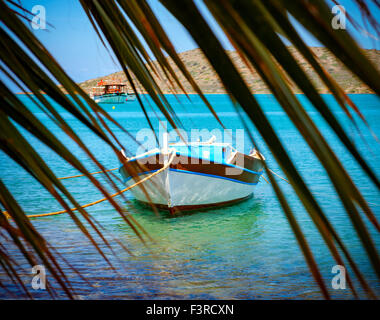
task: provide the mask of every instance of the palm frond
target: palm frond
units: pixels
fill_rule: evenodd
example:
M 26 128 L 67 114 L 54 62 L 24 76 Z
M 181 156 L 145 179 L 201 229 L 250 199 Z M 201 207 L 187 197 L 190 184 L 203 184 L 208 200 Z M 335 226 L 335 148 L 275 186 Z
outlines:
M 358 106 L 354 104 L 335 80 L 322 66 L 289 20 L 289 14 L 301 24 L 334 54 L 347 68 L 376 93 L 380 94 L 379 73 L 347 31 L 331 29 L 332 15 L 326 1 L 284 0 L 250 1 L 204 0 L 205 5 L 249 68 L 257 71 L 321 164 L 330 180 L 371 262 L 372 267 L 380 280 L 380 259 L 372 237 L 366 226 L 366 218 L 380 233 L 380 226 L 372 210 L 337 154 L 291 90 L 289 79 L 304 93 L 376 188 L 380 190 L 380 180 L 353 143 L 336 117 L 319 94 L 313 83 L 285 45 L 282 37 L 288 39 L 316 72 L 347 116 L 356 124 L 350 111 L 354 111 L 369 127 Z M 167 55 L 206 105 L 219 123 L 224 127 L 217 114 L 175 51 L 174 46 L 149 3 L 144 0 L 114 1 L 80 0 L 83 9 L 103 43 L 112 50 L 136 95 L 149 126 L 153 126 L 137 88 L 141 85 L 174 129 L 180 129 L 184 126 L 154 77 L 164 78 L 171 91 L 186 93 L 178 75 L 168 61 Z M 112 177 L 75 131 L 60 115 L 50 102 L 41 94 L 41 90 L 105 142 L 122 162 L 118 149 L 125 148 L 107 124 L 105 119 L 130 136 L 126 130 L 90 99 L 87 95 L 65 72 L 4 1 L 0 1 L 0 18 L 6 28 L 0 27 L 0 69 L 11 81 L 33 93 L 35 102 L 85 153 L 105 175 L 107 183 L 114 191 L 118 189 Z M 348 277 L 348 283 L 355 297 L 358 293 L 352 281 L 353 274 L 369 297 L 376 298 L 357 264 L 298 170 L 263 110 L 193 0 L 159 0 L 169 12 L 186 28 L 218 76 L 240 115 L 242 109 L 253 124 L 286 176 L 337 263 L 343 265 L 347 261 L 354 273 Z M 84 210 L 11 121 L 26 129 L 87 178 L 108 200 L 143 242 L 147 236 L 146 232 L 110 195 L 105 186 L 92 176 L 82 163 L 14 96 L 5 83 L 1 82 L 0 87 L 2 109 L 0 116 L 0 133 L 1 149 L 30 174 L 62 205 L 82 232 L 86 235 L 104 259 L 110 261 L 78 217 L 70 209 L 70 204 L 75 207 L 105 245 L 112 249 L 92 216 Z M 23 211 L 4 184 L 0 183 L 0 202 L 15 222 L 14 228 L 4 216 L 0 216 L 0 226 L 4 228 L 31 264 L 37 259 L 21 244 L 20 237 L 32 246 L 35 254 L 47 264 L 51 273 L 68 295 L 72 298 L 72 291 L 59 265 L 42 237 L 33 228 Z M 292 211 L 285 196 L 268 167 L 266 172 L 313 276 L 325 298 L 331 297 L 313 255 L 313 251 L 302 231 L 302 225 Z M 5 251 L 0 248 L 0 265 L 15 283 L 19 283 L 14 263 Z M 377 26 L 362 1 L 357 0 L 372 24 Z M 63 93 L 56 83 L 60 84 L 67 94 Z M 152 52 L 150 57 L 147 48 Z

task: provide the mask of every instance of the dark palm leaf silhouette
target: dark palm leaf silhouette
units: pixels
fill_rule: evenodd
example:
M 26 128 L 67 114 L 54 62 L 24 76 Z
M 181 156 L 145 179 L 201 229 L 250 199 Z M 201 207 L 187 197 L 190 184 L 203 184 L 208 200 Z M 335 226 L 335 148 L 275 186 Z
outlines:
M 300 36 L 289 19 L 289 14 L 296 20 L 327 48 L 354 74 L 379 96 L 380 90 L 379 73 L 346 30 L 335 30 L 331 28 L 332 12 L 325 1 L 285 0 L 250 1 L 204 0 L 205 5 L 249 68 L 257 71 L 326 171 L 379 279 L 380 275 L 380 262 L 378 253 L 364 220 L 369 220 L 379 233 L 380 227 L 368 203 L 355 184 L 332 147 L 294 95 L 289 84 L 289 79 L 305 94 L 376 188 L 380 188 L 380 181 L 348 136 L 336 117 L 318 93 L 314 85 L 284 43 L 283 38 L 288 39 L 315 71 L 348 116 L 354 111 L 365 121 L 359 110 L 330 75 L 324 69 Z M 85 153 L 105 175 L 107 185 L 118 191 L 111 174 L 101 164 L 73 128 L 64 120 L 42 92 L 57 103 L 111 147 L 121 162 L 118 150 L 124 147 L 106 123 L 109 122 L 129 134 L 84 92 L 64 71 L 23 22 L 28 15 L 16 2 L 0 0 L 0 18 L 2 22 L 0 37 L 1 72 L 24 91 L 34 93 L 30 97 Z M 150 126 L 152 126 L 137 88 L 142 85 L 173 128 L 182 128 L 181 122 L 153 75 L 163 76 L 173 92 L 184 91 L 184 87 L 167 59 L 171 59 L 220 123 L 218 116 L 181 60 L 148 2 L 144 0 L 112 1 L 80 0 L 81 5 L 104 44 L 113 51 L 135 93 Z M 376 298 L 342 240 L 294 165 L 267 117 L 193 0 L 160 0 L 166 9 L 186 28 L 219 77 L 231 100 L 247 114 L 283 171 L 337 263 L 350 266 L 352 273 L 347 279 L 353 294 L 357 296 L 351 277 L 355 276 L 369 297 Z M 101 226 L 76 200 L 46 164 L 37 151 L 21 134 L 19 127 L 26 129 L 87 178 L 109 201 L 144 243 L 149 237 L 144 230 L 108 192 L 106 186 L 88 172 L 85 167 L 16 97 L 5 82 L 1 81 L 0 139 L 2 150 L 31 175 L 61 204 L 81 231 L 87 236 L 103 258 L 110 263 L 108 258 L 82 221 L 84 219 L 105 245 L 112 250 L 112 246 L 103 235 Z M 73 289 L 56 259 L 60 254 L 34 229 L 27 216 L 5 185 L 0 180 L 0 200 L 4 214 L 0 215 L 0 236 L 12 241 L 32 266 L 41 260 L 69 297 L 73 297 Z M 312 273 L 325 298 L 329 298 L 329 292 L 301 228 L 300 222 L 293 213 L 283 192 L 270 170 L 266 167 L 266 172 Z M 12 281 L 30 296 L 18 275 L 17 265 L 4 246 L 0 244 L 0 265 Z M 377 25 L 363 1 L 356 1 L 377 31 Z M 153 62 L 145 47 L 148 46 L 158 64 Z

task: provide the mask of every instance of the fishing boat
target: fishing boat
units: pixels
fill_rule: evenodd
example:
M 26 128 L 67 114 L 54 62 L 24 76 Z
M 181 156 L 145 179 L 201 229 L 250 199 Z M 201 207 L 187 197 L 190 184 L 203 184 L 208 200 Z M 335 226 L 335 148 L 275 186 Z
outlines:
M 128 158 L 123 151 L 121 152 L 125 162 L 119 169 L 125 185 L 130 186 L 161 170 L 158 174 L 143 182 L 137 187 L 130 189 L 137 200 L 147 204 L 152 203 L 159 208 L 167 210 L 174 214 L 180 211 L 188 211 L 232 204 L 250 198 L 253 194 L 253 190 L 263 172 L 263 166 L 264 156 L 254 149 L 250 154 L 242 153 L 233 148 L 230 143 L 216 143 L 214 136 L 207 142 L 198 142 L 166 144 L 162 149 L 156 148 L 132 158 Z
M 101 80 L 98 82 L 96 87 L 93 87 L 90 96 L 96 103 L 120 104 L 125 102 L 134 101 L 136 98 L 135 94 L 133 94 L 126 92 L 126 85 L 122 83 L 113 81 L 111 82 Z

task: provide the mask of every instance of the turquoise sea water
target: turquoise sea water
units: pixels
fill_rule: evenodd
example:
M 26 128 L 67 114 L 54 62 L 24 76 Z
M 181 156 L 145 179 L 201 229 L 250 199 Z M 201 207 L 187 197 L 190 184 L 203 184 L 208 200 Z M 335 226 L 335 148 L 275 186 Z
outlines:
M 87 210 L 102 224 L 118 258 L 109 257 L 117 268 L 117 272 L 112 271 L 66 214 L 32 220 L 33 224 L 68 261 L 90 282 L 91 286 L 66 267 L 67 272 L 79 298 L 88 299 L 281 299 L 321 299 L 318 286 L 314 282 L 291 230 L 270 185 L 262 181 L 255 188 L 255 198 L 233 206 L 200 212 L 173 218 L 162 212 L 158 216 L 134 200 L 131 194 L 126 194 L 128 201 L 123 204 L 156 242 L 147 249 L 109 204 L 102 203 Z M 272 95 L 256 95 L 258 99 L 297 167 L 316 196 L 373 289 L 380 297 L 380 286 L 345 211 L 337 200 L 332 186 L 320 165 Z M 31 177 L 4 154 L 0 152 L 0 177 L 29 214 L 49 212 L 59 210 L 59 206 Z M 332 268 L 335 264 L 313 224 L 289 185 L 280 179 L 280 185 L 287 196 L 313 251 L 319 267 L 332 296 L 341 299 L 353 298 L 349 290 L 335 290 L 331 289 Z M 298 97 L 344 164 L 346 168 L 370 203 L 375 214 L 380 220 L 380 202 L 379 193 L 348 154 L 324 121 L 303 95 Z M 380 147 L 363 124 L 358 120 L 362 138 L 330 95 L 323 95 L 325 100 L 376 173 L 380 174 Z M 172 96 L 167 96 L 185 127 L 211 130 L 218 127 L 217 122 L 197 96 L 191 95 L 191 103 L 182 95 L 179 102 Z M 148 125 L 137 101 L 119 105 L 104 105 L 105 110 L 133 135 Z M 119 166 L 116 156 L 85 127 L 59 107 L 61 114 L 89 146 L 91 150 L 108 169 Z M 380 138 L 380 100 L 374 95 L 351 95 L 352 100 L 357 104 L 368 121 L 373 132 Z M 227 128 L 234 130 L 244 128 L 226 95 L 207 95 Z M 26 132 L 25 136 L 30 140 L 58 176 L 67 176 L 77 173 L 44 145 Z M 65 186 L 70 190 L 79 202 L 84 204 L 102 198 L 85 178 L 64 180 Z M 30 108 L 91 170 L 96 170 L 78 147 L 35 106 L 30 104 L 28 97 L 20 96 Z M 270 153 L 253 127 L 252 132 L 269 164 L 277 172 L 282 174 Z M 133 154 L 137 150 L 137 145 L 117 128 L 115 133 Z M 0 279 L 17 299 L 23 297 L 0 271 Z M 369 223 L 365 220 L 378 248 L 380 248 L 380 236 Z M 129 255 L 116 243 L 115 238 L 130 249 L 134 256 Z M 22 265 L 21 256 L 7 243 L 8 249 Z M 0 298 L 12 298 L 10 294 L 0 288 Z M 46 292 L 34 292 L 36 298 L 47 298 Z M 24 274 L 26 285 L 30 287 L 31 274 Z M 151 110 L 149 114 L 155 127 L 159 127 Z M 245 152 L 252 148 L 246 135 Z M 369 144 L 363 143 L 363 137 Z

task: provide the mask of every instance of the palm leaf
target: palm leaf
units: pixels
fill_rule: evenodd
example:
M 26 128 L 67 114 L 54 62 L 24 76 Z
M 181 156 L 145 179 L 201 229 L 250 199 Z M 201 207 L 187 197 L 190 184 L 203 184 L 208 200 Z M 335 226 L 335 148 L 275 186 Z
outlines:
M 332 15 L 325 1 L 292 0 L 244 1 L 204 0 L 208 9 L 249 68 L 257 71 L 321 163 L 334 187 L 379 279 L 380 275 L 380 263 L 379 256 L 361 213 L 380 231 L 379 223 L 368 204 L 337 155 L 294 95 L 289 84 L 289 79 L 302 90 L 375 186 L 380 189 L 379 179 L 352 142 L 334 115 L 318 93 L 314 85 L 286 47 L 279 35 L 288 38 L 314 69 L 349 118 L 355 124 L 349 107 L 367 124 L 359 109 L 348 97 L 333 78 L 324 70 L 288 19 L 289 13 L 333 53 L 352 72 L 379 95 L 379 73 L 347 32 L 332 30 L 330 26 Z M 173 93 L 180 91 L 186 93 L 183 85 L 166 58 L 167 54 L 222 126 L 220 119 L 179 57 L 154 12 L 147 1 L 112 1 L 80 0 L 83 9 L 105 46 L 112 50 L 136 95 L 149 125 L 153 129 L 152 123 L 137 88 L 142 85 L 174 130 L 184 127 L 154 77 L 164 79 Z M 34 93 L 36 102 L 45 113 L 69 135 L 105 175 L 107 184 L 116 191 L 117 187 L 110 175 L 80 138 L 42 94 L 41 90 L 91 130 L 119 156 L 117 148 L 124 147 L 104 120 L 108 120 L 129 135 L 121 126 L 97 105 L 75 84 L 43 46 L 25 26 L 15 12 L 4 1 L 0 1 L 0 19 L 8 29 L 0 28 L 1 41 L 0 45 L 1 71 L 24 90 L 29 89 Z M 374 294 L 353 258 L 293 163 L 262 108 L 246 84 L 193 0 L 160 0 L 170 13 L 186 28 L 222 82 L 246 128 L 248 127 L 240 112 L 244 111 L 272 153 L 338 264 L 345 265 L 341 252 L 369 297 L 374 298 Z M 28 172 L 56 198 L 106 261 L 107 257 L 79 219 L 70 209 L 69 202 L 73 205 L 105 244 L 112 248 L 100 231 L 101 226 L 81 207 L 10 120 L 15 121 L 48 146 L 95 185 L 105 196 L 142 241 L 148 236 L 144 230 L 109 194 L 107 190 L 56 137 L 33 116 L 11 92 L 4 83 L 0 83 L 0 91 L 2 95 L 1 147 L 4 152 Z M 49 264 L 50 271 L 68 295 L 72 297 L 68 281 L 58 281 L 62 271 L 42 237 L 33 230 L 24 213 L 4 185 L 0 184 L 0 199 L 7 212 L 15 221 L 18 228 L 12 228 L 5 218 L 0 216 L 0 226 L 6 230 L 31 264 L 36 260 L 18 239 L 24 237 L 38 256 Z M 302 229 L 270 169 L 266 167 L 266 172 L 313 276 L 326 299 L 330 296 Z M 15 283 L 19 283 L 14 262 L 3 249 L 0 253 L 0 265 Z M 347 282 L 356 298 L 357 293 L 350 275 Z M 372 23 L 367 7 L 357 0 Z M 69 95 L 64 94 L 56 85 L 57 80 Z M 14 40 L 14 36 L 27 48 L 28 52 Z M 157 63 L 147 54 L 147 46 Z M 251 141 L 256 145 L 250 132 Z M 37 64 L 30 53 L 38 60 Z

